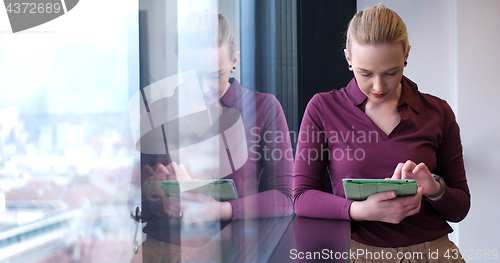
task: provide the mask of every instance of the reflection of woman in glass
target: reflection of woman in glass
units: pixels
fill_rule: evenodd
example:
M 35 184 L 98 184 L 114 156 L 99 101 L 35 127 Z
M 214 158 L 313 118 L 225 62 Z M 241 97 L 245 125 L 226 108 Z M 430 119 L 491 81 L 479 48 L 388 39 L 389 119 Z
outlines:
M 301 135 L 296 153 L 317 151 L 324 154 L 318 158 L 295 158 L 294 201 L 297 215 L 310 217 L 351 220 L 352 232 L 351 248 L 376 252 L 385 251 L 396 257 L 398 252 L 423 252 L 424 258 L 438 255 L 427 253 L 439 251 L 439 262 L 444 262 L 446 250 L 451 255 L 459 252 L 454 244 L 448 240 L 448 233 L 453 231 L 446 221 L 459 222 L 467 215 L 470 205 L 470 198 L 463 161 L 459 129 L 450 106 L 442 99 L 418 92 L 417 85 L 403 75 L 410 49 L 405 24 L 396 13 L 381 4 L 358 12 L 351 20 L 347 33 L 345 55 L 350 69 L 354 74 L 352 81 L 342 90 L 318 94 L 312 98 L 307 107 L 301 126 Z M 354 201 L 344 198 L 342 178 L 386 178 L 392 175 L 392 179 L 414 179 L 419 186 L 417 195 L 407 197 L 397 197 L 393 191 L 374 194 L 364 201 Z M 325 167 L 329 172 L 334 194 L 321 192 Z M 355 262 L 380 262 L 366 258 Z M 318 131 L 312 135 L 303 131 Z
M 176 233 L 179 222 L 189 223 L 199 221 L 222 221 L 242 219 L 290 216 L 293 210 L 291 196 L 293 159 L 287 124 L 280 104 L 274 96 L 244 89 L 236 79 L 229 75 L 235 71 L 240 54 L 236 49 L 234 32 L 226 17 L 212 12 L 206 11 L 189 16 L 187 20 L 179 29 L 179 41 L 177 50 L 182 71 L 195 70 L 207 107 L 228 107 L 238 110 L 241 114 L 246 139 L 248 158 L 241 168 L 223 178 L 234 180 L 240 199 L 220 202 L 211 197 L 183 193 L 181 201 L 166 196 L 161 190 L 153 188 L 143 189 L 143 219 L 148 222 L 143 231 L 148 235 L 144 250 L 147 242 L 162 242 L 160 246 L 163 242 L 180 245 Z M 172 162 L 171 156 L 155 156 L 143 154 L 142 182 L 197 179 L 195 175 L 189 173 L 190 167 Z M 269 154 L 274 151 L 274 156 Z M 279 134 L 279 140 L 275 138 Z

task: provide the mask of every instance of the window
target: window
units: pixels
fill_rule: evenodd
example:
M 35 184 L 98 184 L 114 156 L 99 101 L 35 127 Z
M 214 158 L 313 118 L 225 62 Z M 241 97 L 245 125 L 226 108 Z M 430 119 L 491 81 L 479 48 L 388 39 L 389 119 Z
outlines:
M 44 25 L 14 34 L 1 34 L 2 59 L 0 63 L 0 206 L 0 261 L 13 262 L 118 262 L 117 257 L 124 256 L 123 262 L 130 261 L 132 254 L 132 240 L 135 228 L 129 214 L 129 203 L 133 204 L 135 193 L 130 183 L 139 158 L 132 141 L 127 105 L 130 98 L 137 90 L 139 77 L 138 58 L 138 3 L 133 1 L 84 1 L 62 17 Z

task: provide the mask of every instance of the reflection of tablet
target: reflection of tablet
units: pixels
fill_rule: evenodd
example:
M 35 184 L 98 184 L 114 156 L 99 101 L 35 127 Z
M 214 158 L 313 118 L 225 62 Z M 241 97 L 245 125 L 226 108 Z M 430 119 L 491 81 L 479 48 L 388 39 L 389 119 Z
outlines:
M 375 193 L 391 191 L 395 191 L 398 196 L 411 196 L 417 194 L 418 187 L 415 180 L 395 180 L 373 179 L 363 179 L 343 178 L 343 185 L 346 198 L 348 199 L 361 201 L 367 199 L 371 195 Z
M 166 195 L 177 195 L 181 192 L 192 192 L 201 193 L 205 194 L 210 195 L 215 199 L 219 201 L 223 201 L 227 200 L 238 199 L 238 195 L 233 179 L 223 179 L 219 180 L 203 180 L 181 181 L 164 181 L 160 184 L 162 189 Z

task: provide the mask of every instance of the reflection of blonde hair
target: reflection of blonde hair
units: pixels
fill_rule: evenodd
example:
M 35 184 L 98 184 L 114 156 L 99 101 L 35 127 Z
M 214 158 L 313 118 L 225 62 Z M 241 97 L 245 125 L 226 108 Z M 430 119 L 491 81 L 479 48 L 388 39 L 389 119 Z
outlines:
M 188 16 L 184 22 L 180 25 L 178 39 L 178 48 L 195 48 L 220 47 L 227 44 L 229 49 L 229 59 L 233 59 L 236 51 L 235 34 L 233 29 L 227 18 L 221 14 L 218 14 L 212 11 L 206 10 L 205 11 L 194 13 Z
M 351 43 L 354 41 L 360 44 L 383 44 L 402 43 L 403 52 L 406 53 L 409 45 L 408 40 L 408 36 L 406 26 L 397 13 L 381 4 L 363 10 L 354 15 L 350 22 L 346 35 L 346 49 L 349 55 L 351 54 Z

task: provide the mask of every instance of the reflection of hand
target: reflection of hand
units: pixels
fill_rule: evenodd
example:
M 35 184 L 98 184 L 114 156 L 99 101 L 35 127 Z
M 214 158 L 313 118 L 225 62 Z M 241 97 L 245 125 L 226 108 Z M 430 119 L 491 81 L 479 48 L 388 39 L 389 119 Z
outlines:
M 199 193 L 186 192 L 182 194 L 181 208 L 183 215 L 183 221 L 187 223 L 201 222 L 206 221 L 211 221 L 228 220 L 232 218 L 232 205 L 228 202 L 220 202 L 216 200 L 211 196 Z
M 182 193 L 181 208 L 184 222 L 189 223 L 208 221 L 228 220 L 232 218 L 232 205 L 228 202 L 220 202 L 216 200 L 211 196 L 199 193 L 186 192 Z M 171 162 L 171 166 L 175 174 L 178 181 L 186 181 L 193 180 L 187 171 L 186 166 Z
M 147 165 L 143 168 L 142 173 L 142 178 L 147 178 L 145 183 L 143 186 L 146 190 L 146 194 L 149 200 L 157 199 L 161 198 L 163 192 L 162 191 L 160 185 L 162 181 L 170 180 L 171 174 L 167 167 L 160 163 L 158 163 L 152 168 L 151 166 Z
M 168 166 L 174 173 L 175 177 L 177 180 L 178 181 L 188 181 L 193 180 L 189 173 L 187 171 L 186 167 L 183 165 L 182 164 L 178 165 L 177 163 L 173 162 L 168 165 Z
M 211 196 L 198 193 L 191 193 L 189 192 L 181 193 L 182 199 L 177 198 L 173 196 L 166 196 L 160 186 L 162 181 L 169 180 L 188 181 L 193 180 L 184 165 L 173 162 L 166 166 L 160 163 L 153 167 L 145 166 L 142 173 L 148 177 L 144 186 L 146 190 L 146 196 L 150 204 L 151 210 L 156 215 L 168 218 L 177 217 L 183 218 L 183 222 L 190 223 L 208 221 L 228 220 L 232 218 L 232 205 L 228 202 L 221 202 L 217 201 Z
M 349 212 L 351 219 L 357 221 L 378 221 L 397 224 L 407 217 L 416 214 L 420 211 L 421 204 L 421 200 L 424 188 L 419 186 L 417 194 L 413 196 L 396 198 L 396 194 L 395 191 L 390 191 L 371 195 L 364 201 L 356 201 L 352 202 Z
M 397 166 L 391 179 L 411 179 L 415 180 L 418 185 L 424 187 L 423 195 L 433 195 L 437 193 L 440 189 L 440 184 L 435 180 L 427 167 L 424 163 L 416 164 L 409 160 L 404 163 L 399 163 Z M 432 199 L 435 200 L 440 199 L 440 197 Z
M 172 196 L 167 196 L 163 191 L 160 186 L 162 181 L 171 180 L 175 180 L 173 170 L 174 172 L 172 165 L 165 166 L 161 163 L 157 163 L 153 168 L 147 165 L 144 168 L 142 172 L 143 173 L 143 177 L 147 178 L 143 186 L 145 190 L 146 196 L 149 202 L 152 213 L 158 216 L 168 218 L 177 217 L 181 217 L 180 199 Z

